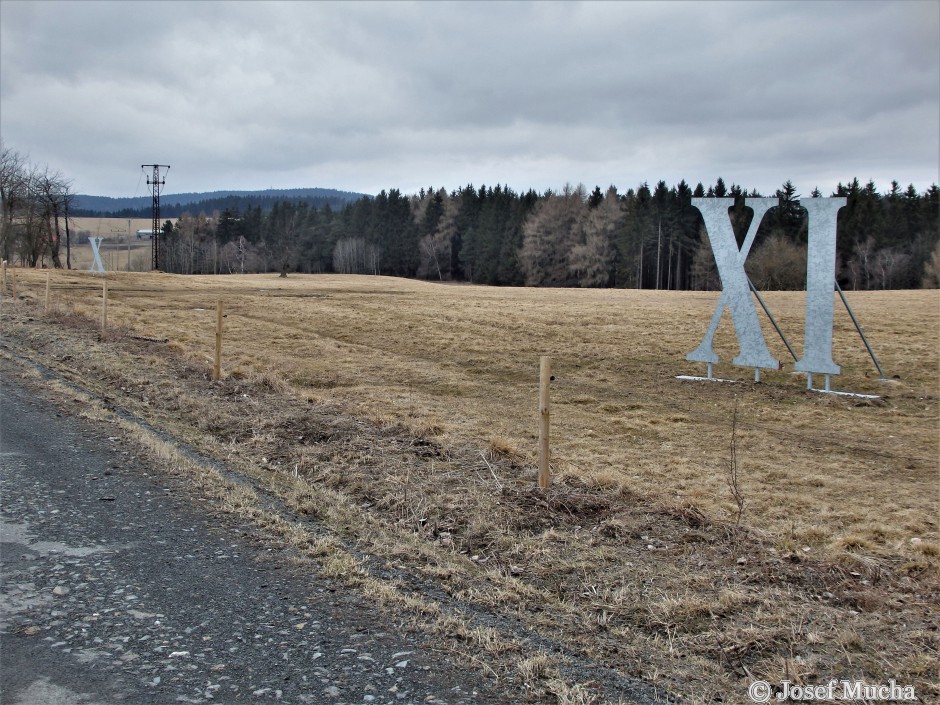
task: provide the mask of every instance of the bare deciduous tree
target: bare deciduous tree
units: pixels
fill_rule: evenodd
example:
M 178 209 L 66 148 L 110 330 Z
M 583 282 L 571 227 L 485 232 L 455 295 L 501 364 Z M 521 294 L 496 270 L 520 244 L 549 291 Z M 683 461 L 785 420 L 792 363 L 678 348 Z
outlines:
M 940 288 L 940 241 L 938 241 L 932 253 L 930 258 L 925 264 L 923 276 L 921 284 L 923 288 Z
M 794 242 L 781 233 L 775 231 L 754 252 L 746 261 L 746 270 L 756 288 L 763 290 L 800 290 L 804 288 L 807 257 L 806 246 Z
M 577 283 L 577 279 L 571 272 L 569 265 L 569 255 L 576 244 L 585 243 L 588 208 L 586 201 L 587 194 L 583 184 L 573 188 L 568 183 L 561 194 L 549 194 L 541 200 L 523 225 L 523 243 L 519 255 L 520 265 L 525 276 L 526 286 L 569 286 Z
M 5 260 L 11 260 L 15 249 L 14 222 L 15 215 L 26 202 L 28 189 L 28 172 L 27 161 L 25 157 L 11 148 L 7 147 L 0 142 L 0 205 L 0 253 L 0 257 Z
M 67 221 L 68 206 L 71 200 L 71 182 L 63 177 L 61 173 L 57 171 L 51 172 L 48 167 L 43 172 L 34 174 L 33 180 L 36 197 L 42 207 L 43 213 L 47 221 L 46 231 L 48 243 L 48 251 L 56 268 L 62 268 L 59 252 L 61 239 L 60 219 L 65 218 Z
M 363 238 L 345 238 L 338 241 L 334 249 L 333 265 L 335 272 L 343 274 L 379 274 L 379 252 L 377 247 L 367 244 Z
M 875 243 L 873 237 L 869 236 L 863 241 L 857 242 L 852 256 L 847 263 L 847 270 L 850 278 L 852 289 L 870 289 L 872 278 L 872 262 L 875 249 Z
M 588 210 L 586 223 L 584 229 L 584 241 L 573 245 L 568 255 L 568 268 L 570 273 L 575 276 L 579 287 L 600 287 L 607 286 L 610 280 L 614 255 L 614 235 L 624 216 L 620 201 L 614 188 L 610 188 L 596 206 Z
M 424 236 L 419 243 L 421 254 L 418 276 L 429 277 L 436 274 L 439 280 L 450 279 L 451 275 L 450 267 L 453 254 L 453 243 L 457 230 L 458 203 L 456 199 L 447 198 L 446 192 L 441 191 L 443 212 L 433 232 Z M 433 195 L 424 199 L 424 209 Z
M 874 269 L 880 281 L 880 289 L 894 289 L 907 271 L 910 259 L 910 255 L 898 248 L 892 247 L 879 249 L 874 258 Z
M 259 260 L 254 246 L 243 236 L 239 236 L 237 240 L 230 241 L 221 248 L 220 255 L 223 266 L 227 269 L 229 274 L 235 273 L 244 274 L 247 268 L 248 272 L 255 271 L 259 268 Z
M 52 171 L 47 167 L 41 169 L 30 164 L 25 156 L 0 144 L 0 255 L 4 259 L 12 259 L 15 254 L 27 266 L 38 266 L 48 256 L 56 268 L 63 266 L 60 259 L 61 227 L 64 218 L 68 240 L 68 212 L 72 200 L 71 183 L 59 171 Z

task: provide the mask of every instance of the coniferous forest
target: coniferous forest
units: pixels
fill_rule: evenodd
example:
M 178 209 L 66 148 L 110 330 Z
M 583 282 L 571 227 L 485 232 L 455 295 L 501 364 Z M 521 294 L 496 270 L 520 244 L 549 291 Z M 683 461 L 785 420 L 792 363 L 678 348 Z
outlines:
M 713 186 L 659 183 L 652 189 L 645 183 L 622 194 L 613 186 L 604 191 L 567 186 L 559 191 L 518 193 L 503 185 L 460 188 L 452 191 L 430 188 L 408 197 L 394 188 L 335 209 L 281 200 L 265 211 L 260 207 L 184 214 L 174 226 L 165 222 L 163 270 L 180 273 L 325 272 L 375 274 L 494 285 L 718 290 L 720 283 L 701 217 L 690 201 L 694 197 L 734 198 L 731 220 L 741 243 L 752 216 L 743 199 L 763 195 L 719 180 Z M 856 290 L 937 287 L 940 282 L 940 190 L 935 184 L 923 194 L 893 182 L 887 192 L 854 180 L 829 195 L 848 198 L 838 220 L 838 278 L 844 288 Z M 745 265 L 757 289 L 802 289 L 805 284 L 807 224 L 796 188 L 788 181 L 775 193 L 780 205 L 766 214 Z M 824 195 L 814 190 L 810 198 Z

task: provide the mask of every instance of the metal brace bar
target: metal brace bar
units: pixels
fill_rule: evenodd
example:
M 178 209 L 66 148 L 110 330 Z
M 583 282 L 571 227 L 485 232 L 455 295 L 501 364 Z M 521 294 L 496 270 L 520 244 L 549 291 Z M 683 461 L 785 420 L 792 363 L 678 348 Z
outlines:
M 752 292 L 753 292 L 780 337 L 785 344 L 794 361 L 798 360 L 797 356 L 786 338 L 782 332 L 776 321 L 754 285 L 748 276 L 748 283 Z
M 879 373 L 882 380 L 887 379 L 868 341 L 847 300 L 843 291 L 837 281 L 835 281 L 835 287 L 841 298 L 844 305 L 865 345 L 867 350 Z

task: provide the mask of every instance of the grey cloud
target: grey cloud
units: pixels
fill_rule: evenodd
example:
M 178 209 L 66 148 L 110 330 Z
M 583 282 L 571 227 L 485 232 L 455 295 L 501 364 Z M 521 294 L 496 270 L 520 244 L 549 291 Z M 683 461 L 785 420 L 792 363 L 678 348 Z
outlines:
M 768 192 L 790 177 L 805 191 L 853 176 L 916 181 L 922 188 L 936 180 L 940 146 L 940 5 L 929 2 L 861 3 L 50 3 L 5 0 L 0 6 L 0 124 L 5 142 L 72 174 L 83 190 L 123 195 L 140 161 L 170 161 L 180 190 L 315 185 L 364 190 L 501 181 L 520 189 L 558 187 L 567 181 L 634 186 L 641 180 L 712 181 L 717 176 Z

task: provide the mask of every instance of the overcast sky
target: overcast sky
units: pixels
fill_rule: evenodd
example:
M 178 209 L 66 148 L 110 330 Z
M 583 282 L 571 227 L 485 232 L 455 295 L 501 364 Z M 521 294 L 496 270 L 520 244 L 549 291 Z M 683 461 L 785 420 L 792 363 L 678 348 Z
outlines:
M 827 196 L 840 181 L 873 179 L 883 192 L 893 178 L 923 190 L 940 179 L 940 2 L 535 2 L 348 2 L 55 2 L 0 0 L 0 134 L 5 144 L 73 179 L 76 192 L 112 196 L 146 195 L 140 163 L 171 164 L 164 193 L 315 186 L 370 193 L 393 187 L 410 194 L 423 187 L 507 184 L 516 190 L 560 188 L 567 182 L 627 189 L 647 180 L 714 184 L 716 177 L 770 194 L 789 178 L 805 196 L 817 185 Z

